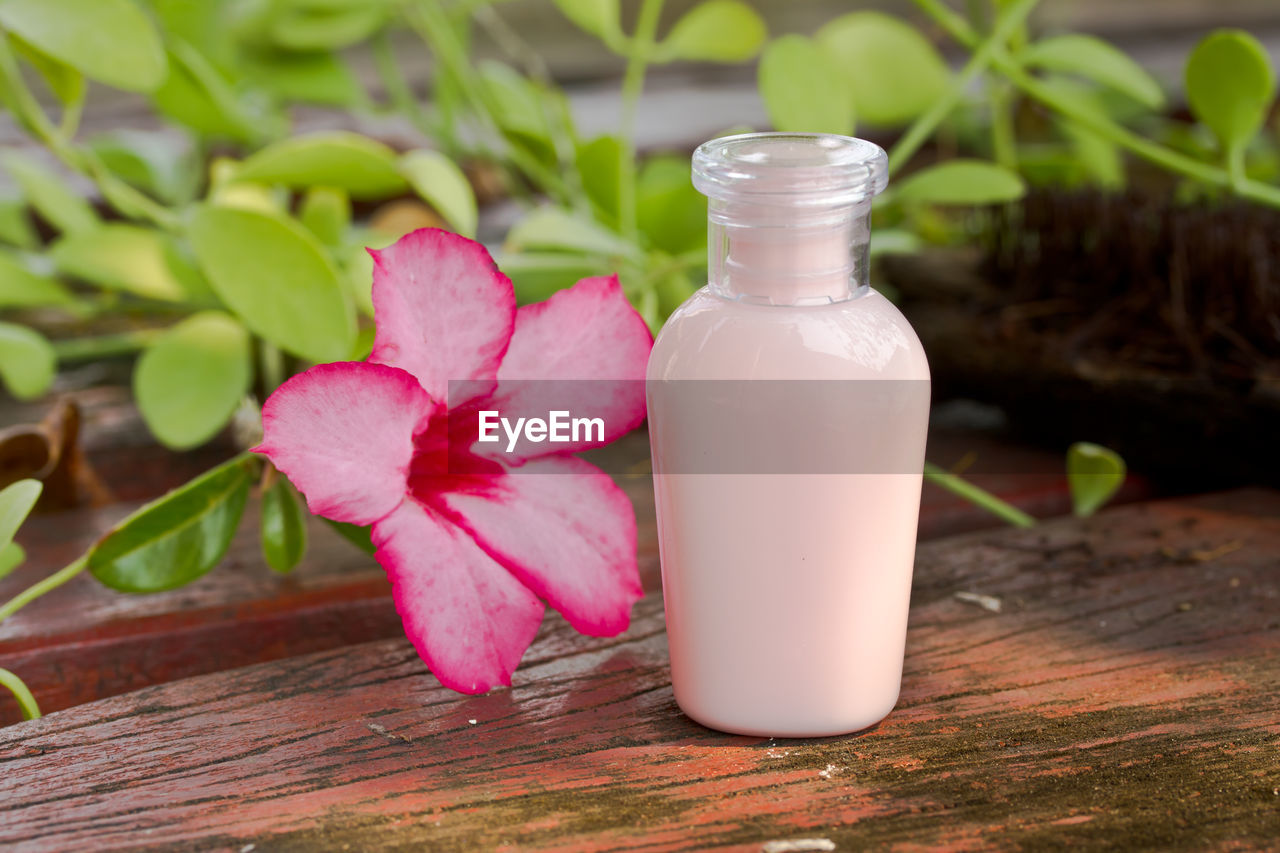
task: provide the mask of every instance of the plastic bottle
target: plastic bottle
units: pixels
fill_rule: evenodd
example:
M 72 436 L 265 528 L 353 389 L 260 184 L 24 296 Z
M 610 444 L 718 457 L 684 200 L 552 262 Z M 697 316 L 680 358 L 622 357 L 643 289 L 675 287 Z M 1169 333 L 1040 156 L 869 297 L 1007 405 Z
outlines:
M 874 725 L 894 708 L 900 687 L 929 405 L 929 371 L 919 340 L 895 306 L 867 284 L 870 201 L 888 183 L 885 153 L 867 141 L 833 135 L 749 134 L 708 141 L 694 152 L 694 185 L 709 198 L 709 283 L 672 314 L 656 340 L 648 367 L 649 421 L 673 688 L 680 707 L 693 719 L 717 730 L 761 736 L 797 737 L 842 734 Z

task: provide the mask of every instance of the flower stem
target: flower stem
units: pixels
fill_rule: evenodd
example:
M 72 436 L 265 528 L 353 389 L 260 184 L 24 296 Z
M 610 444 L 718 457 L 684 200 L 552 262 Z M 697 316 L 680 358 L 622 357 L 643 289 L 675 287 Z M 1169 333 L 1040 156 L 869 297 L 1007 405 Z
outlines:
M 979 43 L 975 36 L 973 54 L 957 76 L 953 85 L 931 105 L 927 111 L 918 117 L 889 152 L 889 169 L 894 173 L 913 156 L 939 125 L 956 107 L 973 81 L 991 65 L 997 53 L 1017 29 L 1021 26 L 1040 0 L 1019 0 L 1000 15 L 990 34 Z
M 624 236 L 631 238 L 636 237 L 636 187 L 637 175 L 636 164 L 635 123 L 638 104 L 644 85 L 647 66 L 654 46 L 658 23 L 661 15 L 663 0 L 643 0 L 637 19 L 635 31 L 627 46 L 628 60 L 622 87 L 622 111 L 620 129 L 621 142 L 619 199 L 621 230 Z
M 1035 519 L 1026 513 L 974 484 L 932 463 L 926 462 L 924 468 L 925 479 L 956 495 L 965 499 L 1016 527 L 1030 527 L 1035 525 Z
M 16 699 L 25 720 L 37 719 L 42 716 L 35 698 L 25 683 L 17 675 L 6 669 L 0 667 L 0 685 L 9 689 Z
M 4 604 L 0 606 L 0 622 L 27 604 L 44 594 L 60 586 L 80 574 L 88 565 L 87 553 L 57 572 L 32 585 Z

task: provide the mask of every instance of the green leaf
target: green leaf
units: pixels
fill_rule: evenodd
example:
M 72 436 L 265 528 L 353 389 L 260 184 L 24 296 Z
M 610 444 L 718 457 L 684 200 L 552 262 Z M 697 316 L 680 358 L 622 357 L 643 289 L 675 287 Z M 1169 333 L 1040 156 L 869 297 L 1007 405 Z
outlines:
M 607 45 L 616 49 L 621 43 L 620 12 L 618 0 L 554 0 L 555 4 L 566 17 L 581 29 L 599 38 Z
M 74 68 L 50 56 L 16 35 L 9 36 L 16 52 L 26 60 L 42 77 L 55 97 L 64 105 L 81 103 L 85 97 L 86 85 L 84 76 Z
M 507 251 L 520 251 L 526 249 L 547 249 L 613 257 L 639 257 L 639 251 L 633 244 L 589 219 L 558 208 L 548 206 L 537 209 L 516 224 L 509 232 L 506 245 Z
M 56 372 L 56 355 L 50 343 L 39 333 L 24 326 L 0 321 L 0 377 L 11 394 L 18 399 L 26 400 L 38 398 L 50 387 Z
M 1275 75 L 1266 51 L 1253 36 L 1244 31 L 1223 29 L 1213 32 L 1198 44 L 1187 61 L 1185 79 L 1188 102 L 1195 117 L 1212 130 L 1225 150 L 1231 151 L 1243 147 L 1257 132 L 1265 120 L 1275 93 Z
M 240 68 L 252 83 L 284 101 L 337 106 L 353 106 L 362 99 L 361 85 L 349 67 L 339 56 L 327 51 L 310 52 L 252 51 L 240 55 Z
M 299 219 L 321 242 L 329 246 L 337 246 L 341 244 L 351 220 L 351 209 L 349 197 L 344 190 L 330 187 L 313 187 L 304 196 L 299 213 Z
M 33 272 L 23 265 L 17 257 L 7 252 L 0 251 L 0 309 L 66 305 L 74 304 L 75 300 L 71 293 L 57 280 Z
M 471 186 L 462 170 L 450 159 L 437 151 L 423 149 L 410 152 L 401 158 L 399 164 L 400 171 L 420 197 L 426 201 L 464 236 L 474 237 L 478 220 L 477 203 Z
M 1092 443 L 1078 442 L 1069 447 L 1067 458 L 1067 475 L 1075 514 L 1083 518 L 1092 515 L 1112 497 L 1124 482 L 1127 469 L 1122 458 L 1112 450 Z
M 133 376 L 134 395 L 141 414 L 154 435 L 167 447 L 180 450 L 196 447 L 211 439 L 230 419 L 250 385 L 252 373 L 249 335 L 241 324 L 224 312 L 207 311 L 194 314 L 168 329 L 143 352 L 137 363 Z
M 1096 37 L 1078 34 L 1070 34 L 1043 39 L 1027 48 L 1020 56 L 1025 65 L 1035 68 L 1077 75 L 1121 92 L 1153 110 L 1163 106 L 1164 96 L 1159 84 L 1141 66 L 1122 51 Z
M 46 54 L 76 69 L 98 82 L 130 91 L 151 92 L 163 82 L 166 71 L 165 54 L 158 34 L 148 18 L 132 0 L 0 0 L 0 26 L 16 34 Z
M 25 551 L 17 542 L 11 542 L 0 548 L 0 581 L 25 561 L 26 557 Z
M 576 151 L 576 165 L 582 179 L 584 191 L 594 206 L 600 219 L 615 226 L 619 221 L 620 211 L 622 143 L 616 136 L 603 135 L 587 143 L 579 145 Z
M 270 37 L 275 44 L 289 50 L 302 51 L 339 49 L 365 40 L 384 25 L 388 17 L 388 10 L 379 4 L 352 4 L 335 5 L 327 8 L 314 6 L 307 8 L 299 4 L 274 17 L 270 27 Z
M 171 204 L 184 204 L 194 199 L 201 179 L 201 167 L 193 145 L 175 144 L 172 140 L 153 133 L 125 130 L 116 130 L 96 137 L 89 141 L 89 146 L 108 170 L 129 184 L 158 199 Z
M 692 185 L 689 159 L 685 157 L 660 156 L 652 158 L 644 164 L 637 181 L 637 225 L 652 247 L 676 255 L 706 246 L 707 233 L 706 226 L 707 207 L 705 198 Z
M 516 71 L 501 63 L 485 60 L 479 66 L 480 80 L 493 107 L 492 112 L 501 129 L 509 135 L 513 135 L 541 159 L 546 160 L 555 156 L 550 127 L 544 107 L 546 100 L 544 92 Z
M 293 489 L 285 479 L 281 476 L 263 493 L 261 509 L 261 545 L 266 562 L 276 572 L 287 573 L 293 570 L 303 557 L 307 544 L 306 515 Z
M 396 155 L 388 146 L 359 134 L 339 131 L 312 134 L 288 138 L 265 147 L 243 162 L 235 174 L 234 180 L 283 185 L 295 189 L 319 185 L 335 187 L 345 190 L 355 198 L 380 198 L 401 192 L 407 187 L 398 170 Z
M 254 115 L 247 109 L 222 73 L 193 46 L 175 39 L 170 46 L 169 73 L 161 86 L 154 92 L 152 100 L 156 110 L 173 120 L 207 136 L 227 138 L 243 142 L 253 142 L 274 131 L 280 122 L 267 115 Z
M 1025 184 L 1019 175 L 996 164 L 977 160 L 954 159 L 925 169 L 913 174 L 901 182 L 891 197 L 897 201 L 915 204 L 982 205 L 1006 202 L 1020 198 L 1025 193 Z
M 869 248 L 869 255 L 873 257 L 884 254 L 909 254 L 919 251 L 924 244 L 920 237 L 914 232 L 902 229 L 886 228 L 872 229 Z
M 518 303 L 523 305 L 543 301 L 558 291 L 572 285 L 582 278 L 605 274 L 610 270 L 602 260 L 578 254 L 539 252 L 503 253 L 496 258 L 499 269 L 512 280 Z
M 0 156 L 0 161 L 16 180 L 29 204 L 51 225 L 65 233 L 90 230 L 97 226 L 98 218 L 91 206 L 82 198 L 71 190 L 54 174 L 27 157 L 16 152 L 7 152 Z
M 767 29 L 764 21 L 756 11 L 740 0 L 705 0 L 676 21 L 669 34 L 655 49 L 655 61 L 664 62 L 680 60 L 734 63 L 747 61 L 756 55 L 767 38 Z
M 345 539 L 370 556 L 375 555 L 376 549 L 372 542 L 370 528 L 347 523 L 334 521 L 326 518 L 321 518 L 326 524 Z
M 185 268 L 171 237 L 156 230 L 122 223 L 108 223 L 89 231 L 68 235 L 51 246 L 50 257 L 61 272 L 105 288 L 123 290 L 145 298 L 172 301 L 186 300 L 199 285 L 190 281 L 191 272 Z
M 931 43 L 912 26 L 896 18 L 879 12 L 864 11 L 847 14 L 829 22 L 818 31 L 815 37 L 842 71 L 845 82 L 849 86 L 858 120 L 880 126 L 897 126 L 907 123 L 926 111 L 948 89 L 950 74 L 948 67 Z
M 104 585 L 121 591 L 140 593 L 157 592 L 182 586 L 201 577 L 214 567 L 226 553 L 238 526 L 247 498 L 251 481 L 250 460 L 242 456 L 221 465 L 139 509 L 94 544 L 88 555 L 88 570 Z
M 659 301 L 659 310 L 663 316 L 668 316 L 678 308 L 702 285 L 690 279 L 687 273 L 683 271 L 675 271 L 663 277 L 656 283 L 655 288 Z
M 296 221 L 255 211 L 204 205 L 196 209 L 188 230 L 198 261 L 217 294 L 254 332 L 295 355 L 318 362 L 341 360 L 350 352 L 355 336 L 354 311 L 339 274 L 320 243 Z
M 809 38 L 793 34 L 776 39 L 766 47 L 758 67 L 758 87 L 774 129 L 786 132 L 823 132 L 848 135 L 853 133 L 855 126 L 853 99 L 845 80 L 832 58 Z
M 24 249 L 35 249 L 41 243 L 28 214 L 27 205 L 19 199 L 0 199 L 0 241 Z
M 40 481 L 33 479 L 23 479 L 11 484 L 0 491 L 0 549 L 11 544 L 19 528 L 39 499 L 43 486 Z

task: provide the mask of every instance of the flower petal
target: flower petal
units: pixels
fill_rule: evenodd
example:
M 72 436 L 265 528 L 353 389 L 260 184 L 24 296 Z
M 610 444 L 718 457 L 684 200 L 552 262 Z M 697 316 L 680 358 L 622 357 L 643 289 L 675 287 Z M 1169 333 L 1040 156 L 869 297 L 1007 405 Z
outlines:
M 644 376 L 653 340 L 646 323 L 627 301 L 616 276 L 586 278 L 542 302 L 519 308 L 512 340 L 498 372 L 499 383 L 489 407 L 508 417 L 532 416 L 546 418 L 549 411 L 561 408 L 576 417 L 600 418 L 604 421 L 603 440 L 591 440 L 600 433 L 584 430 L 579 441 L 564 443 L 530 443 L 522 438 L 511 457 L 529 458 L 551 453 L 567 453 L 608 444 L 638 426 L 645 417 Z
M 482 490 L 443 493 L 437 499 L 458 525 L 475 535 L 476 542 L 539 596 L 555 606 L 578 631 L 597 636 L 611 636 L 627 629 L 632 604 L 642 596 L 636 561 L 636 524 L 632 503 L 607 474 L 577 457 L 547 457 L 532 461 L 505 476 L 491 478 L 490 486 Z
M 393 598 L 410 641 L 442 684 L 457 691 L 474 694 L 511 683 L 511 675 L 538 630 L 544 610 L 542 603 L 505 569 L 494 561 L 464 532 L 412 500 L 406 500 L 396 510 L 373 526 L 372 536 L 378 560 L 393 583 Z
M 361 525 L 369 524 L 388 514 L 405 498 L 408 469 L 414 452 L 413 435 L 433 410 L 432 402 L 412 375 L 396 368 L 375 364 L 349 362 L 319 365 L 289 379 L 267 399 L 263 407 L 264 440 L 254 450 L 267 456 L 305 495 L 311 512 L 333 519 Z
M 415 375 L 434 400 L 446 401 L 449 380 L 493 380 L 512 336 L 516 307 L 511 281 L 498 271 L 490 255 L 479 243 L 440 229 L 420 229 L 407 235 L 385 250 L 369 250 L 374 260 L 372 300 L 375 308 L 376 334 L 370 360 L 402 368 Z

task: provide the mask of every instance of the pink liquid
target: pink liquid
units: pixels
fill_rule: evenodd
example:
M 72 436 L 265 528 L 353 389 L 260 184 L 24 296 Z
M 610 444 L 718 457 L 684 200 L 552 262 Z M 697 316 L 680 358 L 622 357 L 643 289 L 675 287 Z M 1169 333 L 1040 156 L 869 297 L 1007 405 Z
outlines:
M 874 725 L 894 708 L 900 686 L 928 412 L 928 365 L 916 335 L 896 308 L 873 289 L 827 305 L 761 305 L 727 300 L 704 288 L 672 316 L 657 339 L 649 365 L 649 411 L 664 591 L 674 693 L 679 705 L 692 719 L 719 730 L 762 736 L 803 737 L 845 733 Z M 839 458 L 832 473 L 788 473 L 786 467 L 767 472 L 696 471 L 680 452 L 688 443 L 691 422 L 699 434 L 732 437 L 743 428 L 744 409 L 722 412 L 692 396 L 667 394 L 659 380 L 869 380 L 814 385 L 831 397 L 827 420 L 796 418 L 763 394 L 760 409 L 744 416 L 783 439 L 766 454 L 786 446 L 803 449 L 808 459 Z M 767 267 L 773 255 L 766 247 L 751 257 L 756 268 Z

